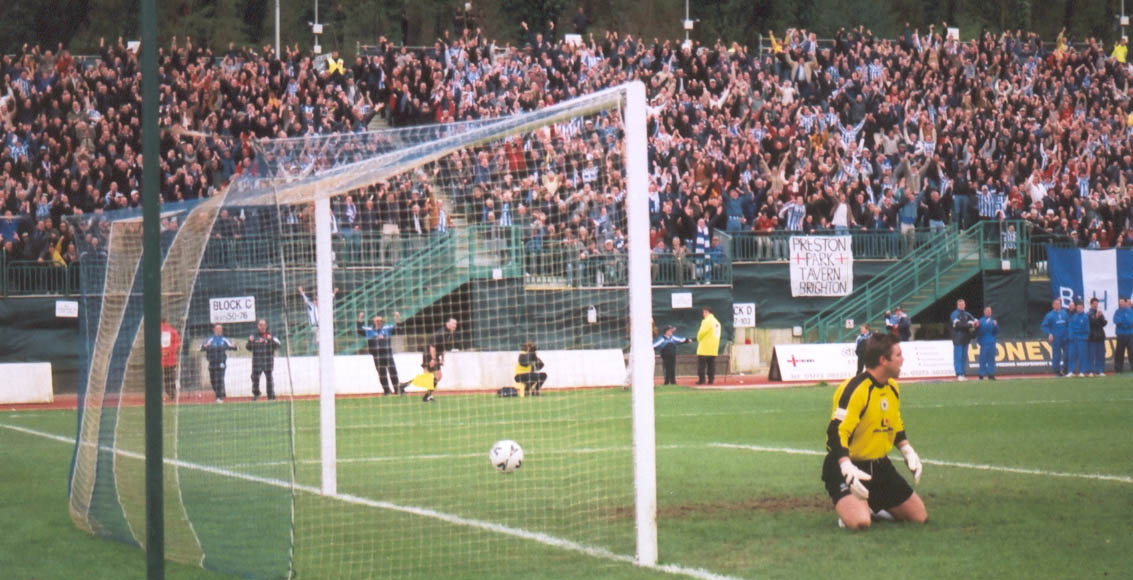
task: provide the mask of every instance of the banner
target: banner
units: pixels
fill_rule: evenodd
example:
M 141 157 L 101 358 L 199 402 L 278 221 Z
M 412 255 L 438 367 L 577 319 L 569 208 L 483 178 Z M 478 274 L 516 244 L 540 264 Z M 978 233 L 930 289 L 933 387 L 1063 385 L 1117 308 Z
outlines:
M 827 297 L 849 295 L 853 290 L 853 261 L 851 236 L 794 236 L 789 239 L 789 255 L 792 297 L 808 297 L 812 296 Z
M 1031 374 L 1044 374 L 1052 372 L 1051 365 L 1052 346 L 1046 340 L 1008 340 L 998 342 L 996 346 L 996 375 Z M 974 374 L 978 367 L 979 346 L 973 341 L 969 350 L 969 369 L 973 371 L 968 374 Z M 1106 370 L 1111 371 L 1114 365 L 1113 356 L 1116 345 L 1116 339 L 1107 339 L 1106 344 Z
M 854 343 L 828 343 L 824 344 L 781 344 L 774 347 L 769 378 L 773 380 L 792 381 L 841 381 L 853 376 L 856 372 L 857 358 Z M 951 341 L 910 341 L 901 343 L 904 362 L 901 373 L 901 378 L 947 377 L 954 376 Z
M 1052 298 L 1061 300 L 1064 306 L 1069 306 L 1074 299 L 1083 298 L 1088 310 L 1090 298 L 1099 299 L 1099 308 L 1104 312 L 1109 323 L 1106 327 L 1106 337 L 1115 337 L 1115 327 L 1111 320 L 1118 306 L 1118 296 L 1133 297 L 1133 249 L 1086 250 L 1073 248 L 1058 248 L 1046 245 L 1051 280 Z

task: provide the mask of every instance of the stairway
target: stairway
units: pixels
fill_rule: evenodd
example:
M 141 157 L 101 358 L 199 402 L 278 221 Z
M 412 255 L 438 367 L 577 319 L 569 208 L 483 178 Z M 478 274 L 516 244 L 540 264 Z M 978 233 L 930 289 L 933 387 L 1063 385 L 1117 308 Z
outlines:
M 379 273 L 335 302 L 335 334 L 336 352 L 351 350 L 358 344 L 356 329 L 357 313 L 382 314 L 388 322 L 392 322 L 394 312 L 399 312 L 405 321 L 473 279 L 491 279 L 516 277 L 522 275 L 522 258 L 519 228 L 490 229 L 479 225 L 451 230 L 447 235 L 433 238 L 428 248 L 401 260 L 392 268 Z M 310 336 L 313 331 L 305 317 L 292 325 L 294 336 Z
M 929 307 L 942 297 L 985 270 L 1007 267 L 1013 269 L 1026 267 L 1027 232 L 1024 224 L 1017 224 L 1019 253 L 1003 262 L 1000 255 L 999 223 L 982 221 L 962 232 L 950 232 L 937 242 L 920 246 L 848 296 L 843 297 L 803 323 L 803 336 L 810 342 L 844 342 L 853 340 L 859 324 L 880 320 L 886 312 L 899 304 L 910 317 Z M 848 320 L 854 321 L 850 328 L 845 328 Z

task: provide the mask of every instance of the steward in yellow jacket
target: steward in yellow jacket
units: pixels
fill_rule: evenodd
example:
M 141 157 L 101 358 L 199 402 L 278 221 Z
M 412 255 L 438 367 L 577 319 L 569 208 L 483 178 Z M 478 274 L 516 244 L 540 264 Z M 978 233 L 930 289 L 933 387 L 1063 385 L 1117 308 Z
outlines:
M 697 370 L 698 378 L 697 385 L 705 384 L 706 378 L 708 384 L 713 384 L 715 376 L 715 359 L 718 354 L 721 334 L 721 325 L 708 307 L 703 307 L 703 319 L 697 335 L 697 349 L 698 361 Z

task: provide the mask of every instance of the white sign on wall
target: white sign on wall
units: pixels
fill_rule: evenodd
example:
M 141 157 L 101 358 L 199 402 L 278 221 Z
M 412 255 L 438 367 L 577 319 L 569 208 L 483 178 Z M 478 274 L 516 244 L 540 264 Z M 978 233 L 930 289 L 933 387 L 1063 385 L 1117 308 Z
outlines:
M 67 300 L 56 300 L 55 305 L 55 313 L 57 318 L 77 318 L 79 314 L 79 306 L 77 301 Z
M 674 309 L 689 309 L 693 307 L 692 298 L 692 292 L 673 292 L 671 295 L 671 307 Z
M 756 326 L 756 308 L 754 303 L 733 303 L 733 326 L 736 328 L 751 328 Z
M 818 296 L 842 296 L 850 294 L 853 290 L 853 256 L 850 236 L 794 236 L 789 239 L 791 287 L 793 297 Z
M 249 296 L 245 297 L 213 298 L 209 300 L 210 322 L 214 324 L 219 324 L 242 322 L 256 322 L 255 297 Z

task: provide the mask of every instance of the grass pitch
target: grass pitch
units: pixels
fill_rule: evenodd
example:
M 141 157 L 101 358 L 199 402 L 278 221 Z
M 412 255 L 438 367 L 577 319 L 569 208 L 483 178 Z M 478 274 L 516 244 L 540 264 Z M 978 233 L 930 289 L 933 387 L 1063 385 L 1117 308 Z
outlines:
M 819 478 L 832 387 L 727 392 L 666 388 L 656 393 L 660 563 L 698 577 L 775 578 L 1064 578 L 1133 576 L 1133 465 L 1128 423 L 1133 407 L 1133 382 L 1127 377 L 903 384 L 902 409 L 908 433 L 927 466 L 919 488 L 931 518 L 925 526 L 879 523 L 863 534 L 840 530 Z M 618 559 L 633 552 L 632 507 L 625 485 L 633 475 L 622 463 L 629 460 L 629 392 L 611 390 L 552 393 L 539 399 L 499 400 L 484 396 L 444 396 L 433 406 L 416 400 L 350 399 L 339 400 L 339 495 L 359 499 L 354 504 L 303 492 L 296 496 L 296 539 L 309 553 L 326 554 L 345 543 L 363 546 L 358 563 L 296 558 L 300 577 L 396 577 L 414 571 L 418 576 L 464 578 L 680 578 L 664 571 L 639 569 Z M 75 436 L 74 411 L 0 412 L 0 519 L 6 530 L 0 545 L 0 578 L 143 578 L 145 556 L 135 547 L 86 535 L 72 525 L 67 514 L 67 474 L 73 447 L 60 440 Z M 262 515 L 264 504 L 209 503 L 252 490 L 267 498 L 290 497 L 262 481 L 290 478 L 270 428 L 293 420 L 297 435 L 295 480 L 301 487 L 318 488 L 317 405 L 301 401 L 290 415 L 266 421 L 268 407 L 238 404 L 182 408 L 180 459 L 222 469 L 212 480 L 195 468 L 178 470 L 191 509 L 212 509 L 222 516 L 270 529 L 287 518 Z M 499 548 L 476 544 L 494 532 L 479 525 L 538 532 L 608 551 L 589 554 L 506 533 L 502 534 L 524 556 L 497 560 Z M 485 459 L 490 440 L 507 437 L 524 443 L 528 462 L 514 475 L 495 474 Z M 260 427 L 224 444 L 190 429 L 241 422 Z M 171 563 L 168 578 L 225 578 L 223 574 Z M 552 481 L 567 481 L 576 472 L 599 488 L 566 485 L 553 498 L 544 493 Z M 425 568 L 403 569 L 382 564 L 413 549 Z M 249 445 L 267 449 L 257 464 L 235 463 L 239 450 Z M 583 530 L 574 514 L 602 508 L 601 526 Z M 232 558 L 255 558 L 256 547 L 209 547 Z M 430 514 L 389 509 L 427 506 Z M 335 516 L 349 515 L 350 526 L 335 526 Z M 470 552 L 477 555 L 470 564 L 455 560 Z M 391 530 L 412 530 L 407 537 L 390 536 Z

